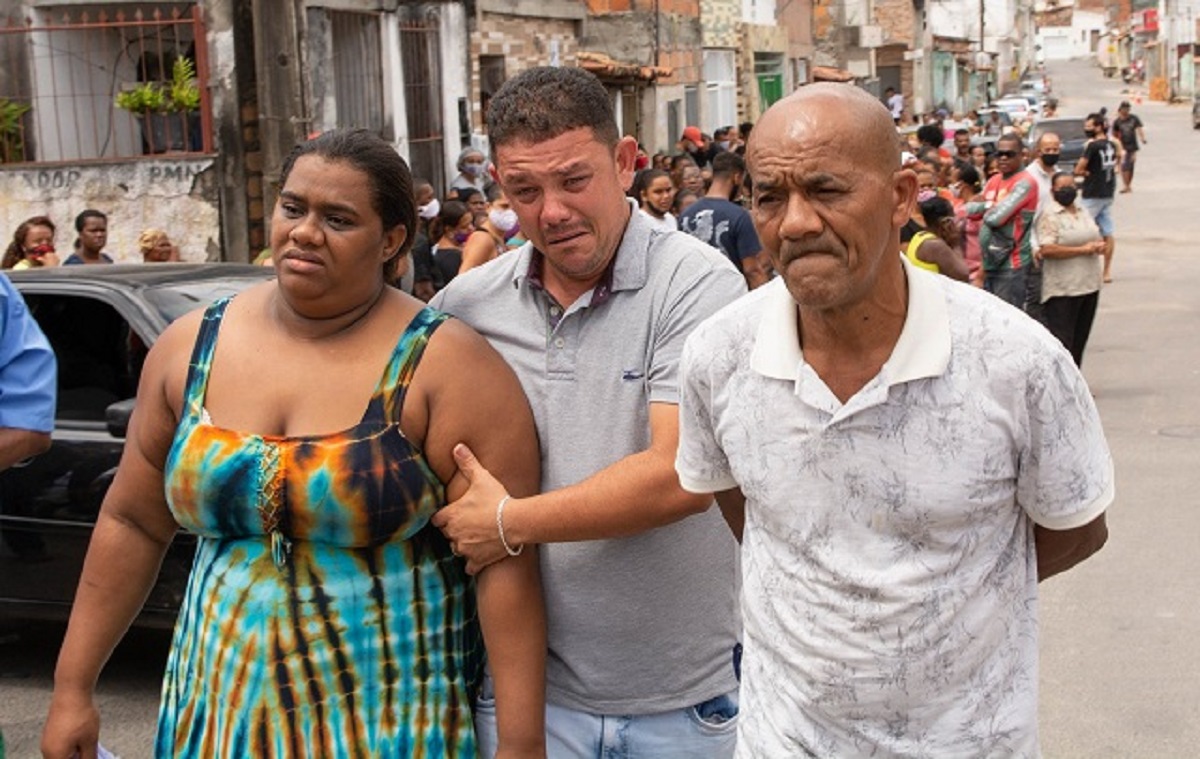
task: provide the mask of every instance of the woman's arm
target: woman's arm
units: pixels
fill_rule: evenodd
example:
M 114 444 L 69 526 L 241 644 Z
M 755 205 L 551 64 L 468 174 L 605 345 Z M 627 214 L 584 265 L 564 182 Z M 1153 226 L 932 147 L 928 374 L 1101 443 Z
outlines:
M 65 638 L 56 667 L 54 692 L 42 739 L 42 755 L 48 759 L 65 759 L 77 753 L 84 759 L 94 758 L 99 730 L 99 718 L 93 703 L 93 691 L 103 666 L 143 604 L 155 580 L 162 558 L 178 527 L 164 501 L 163 468 L 175 431 L 190 348 L 200 320 L 198 314 L 182 319 L 163 334 L 147 357 L 139 385 L 137 402 L 116 476 L 106 495 L 91 538 Z
M 414 380 L 427 396 L 429 413 L 424 449 L 435 471 L 448 483 L 447 496 L 452 501 L 467 491 L 470 469 L 459 471 L 452 450 L 461 440 L 516 498 L 536 494 L 540 483 L 540 455 L 533 416 L 519 382 L 508 365 L 484 340 L 460 322 L 452 321 L 444 324 L 431 342 Z M 481 625 L 495 687 L 500 756 L 544 756 L 544 694 L 546 641 L 545 618 L 536 547 L 528 545 L 520 556 L 495 563 L 477 576 L 477 594 Z
M 473 268 L 480 266 L 496 257 L 496 248 L 494 240 L 491 234 L 484 230 L 477 230 L 469 236 L 462 249 L 462 259 L 458 273 L 461 274 Z
M 1078 246 L 1067 246 L 1056 244 L 1042 244 L 1039 250 L 1041 257 L 1049 259 L 1061 259 L 1080 256 L 1098 255 L 1104 252 L 1105 244 L 1101 239 Z
M 1056 218 L 1048 213 L 1042 217 L 1037 226 L 1037 234 L 1040 246 L 1037 254 L 1046 259 L 1061 259 L 1079 256 L 1100 254 L 1104 252 L 1104 242 L 1098 238 L 1078 246 L 1067 246 L 1059 244 L 1059 228 Z
M 967 282 L 969 278 L 969 270 L 963 256 L 939 237 L 927 240 L 918 247 L 916 254 L 919 259 L 927 263 L 937 265 L 941 274 L 959 281 Z

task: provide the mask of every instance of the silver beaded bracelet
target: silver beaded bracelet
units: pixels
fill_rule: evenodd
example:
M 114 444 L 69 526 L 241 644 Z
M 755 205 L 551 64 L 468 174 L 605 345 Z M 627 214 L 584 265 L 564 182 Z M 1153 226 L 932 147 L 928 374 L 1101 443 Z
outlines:
M 510 499 L 510 495 L 505 495 L 498 504 L 496 512 L 496 519 L 499 537 L 501 543 L 508 555 L 514 557 L 518 556 L 523 552 L 524 545 L 518 546 L 515 550 L 510 546 L 505 537 L 503 522 L 503 508 Z

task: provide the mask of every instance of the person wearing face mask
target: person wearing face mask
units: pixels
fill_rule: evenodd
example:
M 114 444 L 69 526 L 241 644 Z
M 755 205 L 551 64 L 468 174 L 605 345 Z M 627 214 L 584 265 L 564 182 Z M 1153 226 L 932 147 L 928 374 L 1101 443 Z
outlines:
M 1080 366 L 1096 313 L 1103 274 L 1103 256 L 1106 244 L 1099 228 L 1089 213 L 1078 205 L 1074 178 L 1070 173 L 1059 172 L 1052 179 L 1052 198 L 1036 224 L 1041 247 L 1039 253 L 1043 257 L 1042 322 L 1072 355 L 1076 365 Z
M 639 173 L 635 181 L 638 191 L 635 198 L 639 203 L 640 208 L 654 227 L 665 232 L 678 230 L 678 224 L 675 217 L 670 211 L 676 192 L 668 173 L 664 171 L 654 169 Z
M 463 258 L 463 248 L 475 228 L 472 214 L 465 204 L 452 200 L 443 204 L 432 230 L 437 237 L 437 241 L 431 251 L 434 264 L 434 288 L 439 291 L 459 274 Z
M 431 183 L 424 179 L 414 178 L 413 183 L 414 199 L 417 205 L 418 216 L 415 241 L 410 253 L 411 265 L 408 269 L 411 273 L 411 289 L 405 290 L 426 303 L 436 293 L 435 278 L 435 267 L 432 255 L 432 243 L 430 226 L 438 217 L 441 209 L 440 202 Z
M 1027 173 L 1034 179 L 1038 186 L 1038 201 L 1039 213 L 1047 206 L 1051 198 L 1051 186 L 1053 178 L 1057 172 L 1057 166 L 1061 153 L 1061 138 L 1056 133 L 1046 132 L 1039 137 L 1035 147 L 1036 159 L 1026 169 Z
M 460 152 L 456 162 L 456 167 L 460 173 L 453 179 L 450 185 L 452 189 L 467 188 L 472 188 L 483 192 L 490 183 L 487 173 L 487 162 L 483 152 L 470 146 Z
M 503 192 L 497 187 L 495 196 L 482 223 L 476 222 L 475 230 L 468 238 L 463 246 L 462 259 L 458 274 L 492 261 L 507 251 L 507 240 L 520 232 L 517 216 Z
M 55 226 L 48 216 L 35 216 L 24 221 L 17 228 L 0 264 L 0 268 L 18 270 L 48 266 L 58 266 L 60 262 L 54 247 Z
M 1040 319 L 1041 307 L 1042 270 L 1037 233 L 1037 221 L 1051 201 L 1051 184 L 1061 152 L 1061 139 L 1056 133 L 1046 132 L 1039 137 L 1034 149 L 1035 159 L 1026 167 L 1026 172 L 1034 181 L 1038 189 L 1038 199 L 1031 236 L 1031 248 L 1035 253 L 1033 262 L 1026 276 L 1026 296 L 1025 311 L 1033 318 Z
M 1116 169 L 1123 159 L 1123 150 L 1120 143 L 1107 139 L 1103 110 L 1098 113 L 1090 114 L 1085 121 L 1085 133 L 1088 138 L 1083 154 L 1078 160 L 1074 170 L 1075 176 L 1083 176 L 1081 205 L 1092 217 L 1099 228 L 1107 246 L 1104 256 L 1103 281 L 1107 283 L 1112 281 L 1111 269 L 1114 246 L 1114 225 L 1111 209 L 1116 188 Z

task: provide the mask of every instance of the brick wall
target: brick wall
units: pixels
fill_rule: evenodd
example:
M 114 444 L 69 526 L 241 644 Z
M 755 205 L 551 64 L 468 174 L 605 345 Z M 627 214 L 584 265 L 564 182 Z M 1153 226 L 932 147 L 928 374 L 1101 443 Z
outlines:
M 656 11 L 665 14 L 676 14 L 694 17 L 698 17 L 700 13 L 700 0 L 586 0 L 586 6 L 589 14 L 596 15 L 634 11 L 638 11 L 652 13 Z
M 916 19 L 915 11 L 911 0 L 879 0 L 875 3 L 874 12 L 875 23 L 882 27 L 884 43 L 889 44 L 898 43 L 907 45 L 910 49 L 914 47 L 914 39 Z
M 269 243 L 267 236 L 268 211 L 265 207 L 265 198 L 263 188 L 262 157 L 258 125 L 258 110 L 255 104 L 247 103 L 242 105 L 240 113 L 241 121 L 241 135 L 245 150 L 245 161 L 248 237 L 249 259 L 253 260 Z
M 496 55 L 505 57 L 505 77 L 510 78 L 526 69 L 551 63 L 552 42 L 557 41 L 561 66 L 575 66 L 578 49 L 577 24 L 572 21 L 553 19 L 535 19 L 482 12 L 478 29 L 471 34 L 470 48 L 472 115 L 472 124 L 475 131 L 484 131 L 484 122 L 481 106 L 479 55 Z M 622 0 L 594 0 L 600 2 L 620 4 Z

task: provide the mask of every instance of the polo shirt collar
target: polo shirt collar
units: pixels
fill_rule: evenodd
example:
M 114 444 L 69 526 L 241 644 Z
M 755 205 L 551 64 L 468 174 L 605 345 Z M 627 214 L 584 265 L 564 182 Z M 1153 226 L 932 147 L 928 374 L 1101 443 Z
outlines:
M 593 289 L 591 304 L 598 305 L 608 299 L 608 293 L 629 290 L 638 290 L 645 286 L 648 279 L 647 251 L 653 234 L 661 234 L 639 213 L 636 201 L 627 198 L 630 215 L 617 250 L 597 285 Z M 518 287 L 523 279 L 541 290 L 541 273 L 544 266 L 544 255 L 529 242 L 516 251 L 517 258 L 513 272 L 513 286 Z
M 889 385 L 942 375 L 948 367 L 951 351 L 951 341 L 948 311 L 938 275 L 919 270 L 901 257 L 908 285 L 908 303 L 904 326 L 891 355 L 881 370 L 882 379 Z M 768 285 L 763 312 L 750 360 L 750 368 L 763 376 L 795 382 L 799 380 L 804 362 L 798 331 L 798 308 L 780 277 Z

